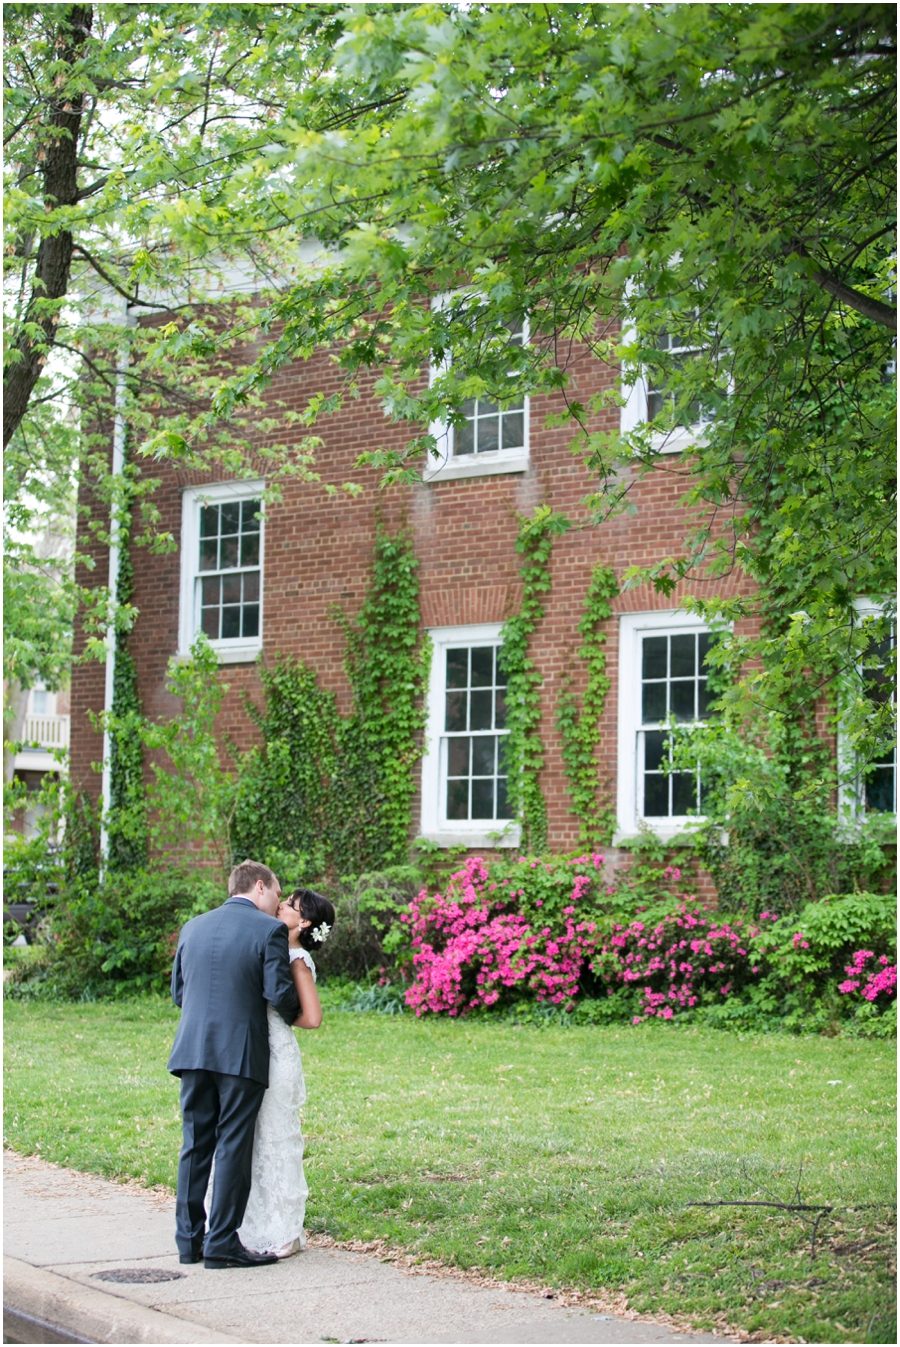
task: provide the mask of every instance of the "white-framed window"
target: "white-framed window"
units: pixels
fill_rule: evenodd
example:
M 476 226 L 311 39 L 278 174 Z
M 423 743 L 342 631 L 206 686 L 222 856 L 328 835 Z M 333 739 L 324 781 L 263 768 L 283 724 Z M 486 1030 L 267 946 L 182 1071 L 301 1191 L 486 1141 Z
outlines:
M 690 614 L 672 610 L 622 615 L 619 626 L 617 840 L 636 837 L 643 823 L 664 840 L 684 831 L 701 816 L 702 786 L 697 772 L 667 770 L 671 752 L 669 723 L 688 725 L 704 724 L 711 698 L 706 660 L 712 638 L 708 628 Z
M 208 637 L 222 663 L 252 661 L 262 648 L 264 531 L 261 498 L 265 483 L 259 480 L 223 483 L 186 489 L 183 498 L 181 553 L 181 589 L 179 639 L 179 653 L 186 654 L 200 631 Z
M 897 745 L 883 757 L 862 767 L 844 740 L 839 726 L 838 734 L 839 796 L 841 811 L 845 818 L 859 822 L 874 816 L 895 816 L 897 812 Z M 886 667 L 896 641 L 896 632 L 894 628 L 870 650 L 859 669 L 860 687 L 869 701 L 878 704 L 895 704 L 894 691 L 886 676 Z M 861 599 L 854 605 L 860 618 L 882 617 L 882 607 Z
M 30 695 L 30 714 L 36 716 L 49 715 L 55 713 L 55 695 L 49 691 L 43 683 L 36 683 L 32 689 Z
M 506 733 L 506 680 L 499 662 L 501 624 L 431 629 L 433 651 L 428 695 L 426 747 L 422 765 L 422 836 L 445 846 L 516 846 L 520 839 L 520 829 L 512 819 L 508 798 L 503 748 Z
M 467 400 L 463 405 L 464 424 L 454 427 L 441 423 L 434 423 L 429 429 L 436 441 L 439 457 L 431 456 L 423 472 L 423 480 L 448 479 L 525 471 L 529 465 L 530 398 L 525 397 L 501 404 L 484 398 Z M 529 336 L 528 319 L 524 318 L 510 327 L 510 345 L 527 345 Z M 445 296 L 435 301 L 435 307 L 445 305 L 449 298 Z M 434 365 L 429 372 L 431 382 L 440 371 Z
M 625 400 L 621 410 L 620 429 L 622 434 L 630 433 L 659 416 L 672 401 L 672 397 L 659 373 L 642 366 L 633 382 L 626 381 L 629 366 L 623 367 L 622 391 Z M 659 453 L 680 453 L 697 443 L 711 417 L 709 412 L 696 400 L 690 404 L 685 417 L 687 425 L 676 425 L 669 430 L 654 432 L 651 438 L 652 447 Z M 702 350 L 701 346 L 684 344 L 682 338 L 663 329 L 658 336 L 657 347 L 668 354 L 671 364 L 679 368 Z M 623 339 L 626 343 L 635 339 L 634 330 L 626 328 L 623 332 Z

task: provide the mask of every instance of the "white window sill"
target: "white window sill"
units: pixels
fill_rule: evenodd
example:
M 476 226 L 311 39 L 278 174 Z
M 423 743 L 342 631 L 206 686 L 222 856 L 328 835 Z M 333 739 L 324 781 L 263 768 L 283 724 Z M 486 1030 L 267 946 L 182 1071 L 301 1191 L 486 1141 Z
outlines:
M 249 644 L 226 646 L 211 642 L 219 664 L 228 664 L 253 663 L 262 651 L 262 642 L 256 642 Z M 190 659 L 190 651 L 180 651 L 176 657 L 179 662 L 185 662 Z
M 696 448 L 702 448 L 706 443 L 706 436 L 700 424 L 689 429 L 681 428 L 665 434 L 654 434 L 652 438 L 652 446 L 655 452 L 662 454 L 674 454 L 686 452 Z
M 423 481 L 450 480 L 500 474 L 526 472 L 529 465 L 529 456 L 527 448 L 520 451 L 475 454 L 449 460 L 432 467 L 426 467 L 422 474 Z
M 521 828 L 517 823 L 503 829 L 499 826 L 495 829 L 484 831 L 447 830 L 422 832 L 420 836 L 425 840 L 446 848 L 460 847 L 497 849 L 518 848 L 521 840 Z
M 613 836 L 612 845 L 616 846 L 641 840 L 647 830 L 660 841 L 669 842 L 678 845 L 691 845 L 694 839 L 690 830 L 706 823 L 706 819 L 696 816 L 687 816 L 679 819 L 669 819 L 662 823 L 649 818 L 640 821 L 644 828 L 643 832 L 636 827 L 617 829 Z

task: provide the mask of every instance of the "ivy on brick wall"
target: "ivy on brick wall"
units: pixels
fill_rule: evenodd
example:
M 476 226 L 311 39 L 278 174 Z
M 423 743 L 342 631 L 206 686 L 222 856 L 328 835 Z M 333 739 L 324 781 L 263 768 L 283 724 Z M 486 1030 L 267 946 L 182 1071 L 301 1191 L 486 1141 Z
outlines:
M 523 558 L 519 573 L 524 586 L 520 611 L 505 622 L 502 631 L 501 663 L 507 678 L 507 730 L 504 753 L 508 776 L 508 793 L 514 814 L 522 823 L 522 850 L 538 853 L 547 851 L 547 811 L 538 776 L 544 764 L 544 748 L 538 730 L 541 718 L 541 695 L 542 677 L 529 654 L 531 637 L 544 615 L 544 596 L 551 587 L 549 565 L 554 537 L 570 528 L 569 521 L 542 504 L 532 518 L 522 521 L 515 547 Z
M 601 627 L 612 615 L 611 600 L 619 593 L 614 572 L 599 561 L 593 569 L 578 630 L 582 640 L 577 656 L 587 664 L 587 682 L 580 705 L 572 687 L 574 679 L 571 667 L 563 673 L 563 690 L 557 702 L 556 723 L 561 739 L 562 757 L 571 801 L 570 810 L 579 820 L 579 843 L 584 846 L 594 846 L 609 842 L 612 833 L 614 814 L 610 805 L 601 798 L 597 755 L 600 719 L 611 683 L 606 671 L 605 635 Z
M 376 538 L 372 585 L 355 621 L 338 609 L 333 613 L 346 638 L 345 668 L 352 692 L 352 709 L 348 716 L 339 715 L 333 693 L 319 688 L 314 672 L 300 660 L 280 657 L 273 666 L 260 668 L 266 703 L 260 708 L 247 701 L 248 711 L 260 729 L 265 743 L 246 758 L 232 830 L 235 854 L 262 856 L 277 869 L 308 876 L 357 873 L 407 861 L 416 763 L 421 755 L 425 716 L 424 695 L 430 661 L 430 645 L 420 630 L 417 563 L 407 530 L 392 535 L 380 528 Z

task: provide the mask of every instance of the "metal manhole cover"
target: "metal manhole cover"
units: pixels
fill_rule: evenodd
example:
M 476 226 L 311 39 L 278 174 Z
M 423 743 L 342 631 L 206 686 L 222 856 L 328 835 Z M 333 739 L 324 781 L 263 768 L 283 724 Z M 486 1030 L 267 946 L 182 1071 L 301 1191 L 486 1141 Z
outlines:
M 142 1284 L 166 1282 L 184 1277 L 186 1274 L 181 1272 L 150 1268 L 125 1268 L 103 1271 L 93 1274 L 95 1278 L 108 1282 L 130 1284 Z

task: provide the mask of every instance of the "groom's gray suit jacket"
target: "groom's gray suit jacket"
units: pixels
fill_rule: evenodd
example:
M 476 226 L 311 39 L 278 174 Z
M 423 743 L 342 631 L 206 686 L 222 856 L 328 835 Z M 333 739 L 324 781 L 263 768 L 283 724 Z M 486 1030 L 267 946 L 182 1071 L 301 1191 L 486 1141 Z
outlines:
M 189 920 L 181 931 L 172 972 L 172 996 L 182 1013 L 167 1069 L 176 1076 L 190 1070 L 206 1070 L 252 1079 L 268 1087 L 269 1047 L 266 1003 L 270 1003 L 289 1025 L 300 1014 L 300 1007 L 290 970 L 287 927 L 245 899 L 233 896 L 217 909 Z

